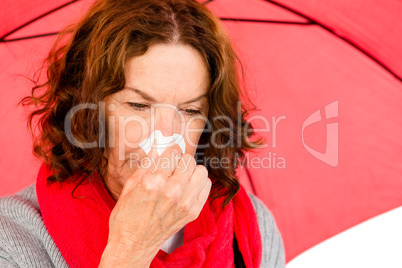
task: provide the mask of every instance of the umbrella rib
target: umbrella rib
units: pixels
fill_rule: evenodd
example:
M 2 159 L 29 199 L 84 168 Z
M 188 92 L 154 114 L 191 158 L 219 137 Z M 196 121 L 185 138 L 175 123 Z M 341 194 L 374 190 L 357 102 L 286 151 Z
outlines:
M 80 0 L 72 0 L 49 11 L 41 15 L 34 18 L 20 26 L 7 33 L 1 37 L 0 38 L 0 43 L 3 42 L 15 41 L 20 40 L 38 37 L 46 36 L 50 35 L 54 35 L 55 33 L 44 34 L 26 37 L 17 38 L 8 40 L 5 40 L 6 37 L 12 34 L 34 22 L 52 13 L 69 5 L 78 1 Z
M 231 21 L 248 22 L 267 23 L 280 24 L 284 24 L 303 25 L 314 25 L 316 24 L 310 21 L 308 22 L 304 22 L 286 21 L 270 20 L 252 19 L 234 18 L 220 18 L 220 20 L 227 21 Z
M 1 44 L 1 42 L 6 43 L 16 41 L 18 41 L 30 39 L 41 37 L 43 37 L 55 35 L 59 34 L 59 32 L 51 32 L 53 33 L 48 33 L 35 35 L 22 37 L 11 39 L 4 40 L 0 42 Z
M 312 24 L 315 24 L 325 30 L 334 35 L 355 48 L 375 62 L 394 77 L 401 82 L 402 82 L 402 78 L 393 71 L 382 62 L 367 51 L 362 48 L 357 44 L 349 40 L 342 36 L 341 36 L 326 26 L 320 23 L 307 15 L 301 13 L 289 7 L 277 2 L 270 0 L 264 0 L 262 1 L 268 2 L 275 5 L 287 10 L 312 22 Z
M 326 26 L 311 18 L 310 17 L 284 5 L 271 0 L 263 0 L 287 10 L 295 14 L 308 20 L 309 22 L 304 23 L 302 22 L 292 22 L 278 21 L 262 20 L 244 19 L 222 18 L 220 20 L 233 21 L 253 22 L 270 23 L 287 24 L 310 25 L 315 24 L 332 34 L 336 36 L 345 42 L 354 47 L 362 53 L 371 59 L 388 72 L 392 75 L 398 80 L 402 82 L 402 78 L 389 68 L 383 63 L 368 52 L 351 41 L 341 36 Z M 35 21 L 52 13 L 79 0 L 72 0 L 41 15 L 33 19 L 0 37 L 0 42 L 7 42 L 16 41 L 46 36 L 55 35 L 59 33 L 50 33 L 38 35 L 23 37 L 7 40 L 4 39 L 10 35 L 32 23 Z M 202 3 L 206 5 L 214 0 L 208 0 Z
M 287 6 L 272 0 L 264 0 L 262 1 L 268 2 L 272 4 L 282 8 L 290 12 L 308 20 L 309 22 L 304 24 L 309 25 L 316 25 L 320 27 L 333 35 L 337 36 L 339 38 L 353 47 L 368 57 L 393 76 L 398 80 L 402 82 L 402 78 L 393 71 L 382 62 L 378 59 L 372 55 L 370 53 L 351 41 L 341 36 L 326 26 L 320 23 L 307 15 L 301 13 Z M 214 1 L 215 0 L 208 0 L 202 3 L 206 5 L 210 3 Z
M 304 22 L 284 21 L 268 20 L 252 19 L 232 18 L 219 18 L 223 21 L 245 22 L 266 23 L 279 24 L 283 24 L 304 25 L 315 25 L 315 23 L 309 22 Z M 7 42 L 19 41 L 23 40 L 49 36 L 56 35 L 60 33 L 58 32 L 51 32 L 53 33 L 48 33 L 21 37 L 10 39 L 6 39 L 0 40 L 0 42 L 6 43 Z

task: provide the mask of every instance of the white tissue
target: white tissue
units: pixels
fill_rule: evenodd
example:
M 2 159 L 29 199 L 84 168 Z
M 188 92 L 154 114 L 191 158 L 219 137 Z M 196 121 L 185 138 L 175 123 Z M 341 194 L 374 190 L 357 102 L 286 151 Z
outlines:
M 179 145 L 184 155 L 185 151 L 185 147 L 186 145 L 183 136 L 179 134 L 174 134 L 171 136 L 164 137 L 160 130 L 154 130 L 150 135 L 150 137 L 144 140 L 139 144 L 140 146 L 145 152 L 147 155 L 150 151 L 155 138 L 156 140 L 157 138 L 157 142 L 156 146 L 159 157 L 168 146 L 171 142 L 174 142 Z

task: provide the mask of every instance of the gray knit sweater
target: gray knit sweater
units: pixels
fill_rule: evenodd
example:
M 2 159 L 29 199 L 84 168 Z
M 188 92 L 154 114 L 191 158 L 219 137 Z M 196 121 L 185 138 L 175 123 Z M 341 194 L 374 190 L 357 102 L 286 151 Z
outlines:
M 40 268 L 53 267 L 68 267 L 62 255 L 47 231 L 41 216 L 41 212 L 38 203 L 36 193 L 35 183 L 13 195 L 0 198 L 0 268 L 23 267 L 36 267 Z M 263 252 L 261 267 L 271 267 L 276 268 L 285 267 L 285 255 L 282 240 L 273 217 L 265 205 L 253 194 L 249 193 L 251 199 L 257 214 L 262 238 Z

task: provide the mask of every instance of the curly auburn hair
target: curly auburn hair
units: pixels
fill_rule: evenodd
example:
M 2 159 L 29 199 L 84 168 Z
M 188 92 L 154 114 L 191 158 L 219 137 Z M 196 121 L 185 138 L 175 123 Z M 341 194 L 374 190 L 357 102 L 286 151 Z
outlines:
M 197 150 L 197 154 L 201 151 L 204 157 L 221 159 L 225 157 L 236 163 L 245 156 L 244 151 L 260 147 L 262 143 L 262 138 L 252 141 L 248 140 L 255 133 L 250 123 L 245 120 L 250 110 L 255 109 L 244 90 L 241 91 L 236 62 L 240 64 L 242 77 L 244 78 L 243 66 L 235 52 L 228 36 L 220 20 L 202 4 L 194 0 L 100 0 L 95 2 L 83 18 L 77 23 L 70 25 L 61 32 L 44 62 L 42 69 L 47 65 L 47 81 L 39 84 L 39 77 L 31 79 L 34 84 L 30 95 L 19 101 L 24 105 L 34 105 L 35 109 L 28 115 L 28 126 L 34 139 L 33 149 L 34 155 L 45 162 L 56 172 L 47 179 L 48 184 L 81 178 L 74 190 L 96 171 L 102 179 L 107 171 L 107 160 L 104 155 L 105 148 L 99 146 L 92 148 L 82 148 L 71 143 L 67 138 L 64 126 L 66 118 L 72 107 L 84 103 L 98 103 L 106 97 L 123 89 L 125 85 L 124 66 L 128 59 L 143 55 L 152 44 L 182 44 L 189 45 L 198 50 L 206 61 L 210 76 L 210 86 L 208 90 L 208 99 L 209 105 L 208 118 L 213 133 L 220 129 L 231 129 L 233 136 L 226 132 L 219 132 L 215 137 L 215 141 L 220 144 L 225 144 L 231 139 L 242 146 L 221 148 L 210 146 L 201 150 Z M 235 174 L 236 164 L 229 168 L 212 168 L 206 163 L 210 178 L 214 178 L 211 193 L 212 201 L 219 197 L 225 196 L 222 206 L 226 206 L 241 187 Z M 99 109 L 86 109 L 75 113 L 70 122 L 73 136 L 81 142 L 92 142 L 101 138 L 103 131 L 99 127 Z M 211 134 L 203 132 L 199 144 L 210 142 Z M 226 120 L 209 120 L 224 115 L 236 123 L 232 124 Z M 35 135 L 33 128 L 35 117 L 39 119 L 36 123 L 39 132 Z M 242 97 L 240 121 L 237 109 Z M 251 106 L 246 108 L 245 99 Z

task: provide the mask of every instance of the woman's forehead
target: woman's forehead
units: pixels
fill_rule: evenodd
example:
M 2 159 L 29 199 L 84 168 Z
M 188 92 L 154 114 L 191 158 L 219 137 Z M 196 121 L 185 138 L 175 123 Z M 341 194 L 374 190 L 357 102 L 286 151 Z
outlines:
M 189 46 L 154 45 L 147 52 L 147 53 L 141 56 L 133 58 L 127 61 L 125 68 L 126 82 L 126 87 L 137 89 L 151 97 L 157 99 L 164 95 L 170 95 L 175 94 L 177 98 L 187 101 L 207 92 L 209 85 L 210 79 L 207 67 L 202 57 L 198 51 Z

